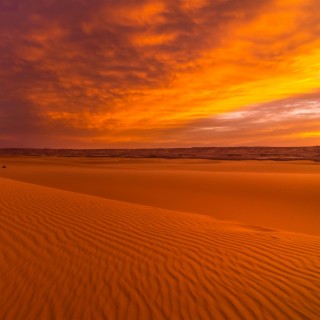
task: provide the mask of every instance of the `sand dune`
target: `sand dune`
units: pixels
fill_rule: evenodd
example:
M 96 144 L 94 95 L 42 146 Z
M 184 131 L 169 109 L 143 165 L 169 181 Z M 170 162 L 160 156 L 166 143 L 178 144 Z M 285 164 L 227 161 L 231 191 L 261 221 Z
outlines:
M 320 146 L 310 146 L 308 147 L 202 147 L 178 148 L 126 149 L 46 149 L 18 148 L 0 149 L 0 156 L 19 156 L 23 155 L 28 156 L 44 156 L 67 157 L 91 157 L 136 158 L 152 158 L 183 159 L 204 159 L 227 160 L 305 160 L 320 161 Z
M 233 161 L 217 162 L 201 160 L 117 159 L 96 158 L 25 158 L 3 158 L 2 162 L 7 165 L 7 169 L 0 171 L 0 177 L 8 178 L 107 198 L 173 210 L 209 215 L 217 219 L 236 221 L 295 232 L 320 235 L 320 164 L 309 162 L 283 162 Z
M 259 227 L 216 221 L 212 217 L 159 209 L 87 195 L 0 178 L 0 210 L 1 226 L 0 241 L 1 251 L 0 262 L 1 278 L 0 319 L 7 319 L 320 319 L 320 237 L 293 233 Z

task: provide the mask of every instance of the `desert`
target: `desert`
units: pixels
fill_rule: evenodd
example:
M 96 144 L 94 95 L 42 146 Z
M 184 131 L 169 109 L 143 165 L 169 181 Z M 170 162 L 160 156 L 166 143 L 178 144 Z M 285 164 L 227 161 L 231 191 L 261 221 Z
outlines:
M 0 0 L 0 320 L 320 320 L 320 0 L 46 0 Z
M 320 223 L 319 212 L 320 168 L 317 163 L 308 161 L 277 162 L 273 161 L 214 161 L 199 159 L 154 159 L 62 157 L 7 157 L 0 158 L 5 168 L 0 170 L 1 254 L 1 289 L 0 319 L 319 319 L 320 309 Z

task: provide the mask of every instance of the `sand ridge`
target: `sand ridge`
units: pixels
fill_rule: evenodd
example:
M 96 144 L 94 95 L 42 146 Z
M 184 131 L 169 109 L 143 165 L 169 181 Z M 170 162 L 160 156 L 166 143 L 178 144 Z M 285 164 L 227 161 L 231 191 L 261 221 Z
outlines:
M 0 264 L 1 278 L 0 319 L 319 319 L 320 309 L 320 237 L 280 231 L 266 228 L 221 222 L 210 217 L 160 209 L 117 201 L 0 178 L 1 259 Z

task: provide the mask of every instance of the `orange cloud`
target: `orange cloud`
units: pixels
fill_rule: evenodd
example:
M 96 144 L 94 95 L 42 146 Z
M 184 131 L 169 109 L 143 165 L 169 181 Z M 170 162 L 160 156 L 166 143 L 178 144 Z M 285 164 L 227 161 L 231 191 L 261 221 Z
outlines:
M 142 33 L 144 34 L 139 34 L 133 37 L 132 42 L 133 40 L 134 45 L 139 46 L 153 46 L 162 45 L 172 41 L 176 38 L 176 34 L 166 34 Z
M 3 120 L 0 126 L 0 133 L 9 141 L 23 141 L 29 134 L 31 143 L 38 145 L 36 134 L 42 137 L 41 144 L 61 146 L 68 140 L 69 148 L 74 140 L 78 146 L 115 146 L 125 144 L 139 146 L 193 144 L 269 144 L 320 143 L 316 127 L 318 122 L 302 115 L 305 130 L 300 132 L 295 129 L 298 119 L 274 122 L 265 112 L 258 113 L 266 120 L 266 127 L 255 127 L 240 137 L 239 133 L 248 119 L 244 117 L 238 121 L 227 119 L 255 106 L 277 106 L 277 111 L 286 110 L 284 101 L 295 98 L 299 103 L 301 95 L 316 92 L 320 77 L 320 25 L 320 6 L 317 0 L 275 0 L 209 1 L 205 0 L 171 1 L 155 0 L 106 2 L 99 0 L 90 3 L 56 0 L 39 4 L 26 0 L 3 8 L 0 12 L 0 83 L 3 93 L 0 99 L 0 114 Z M 215 130 L 202 119 L 215 119 Z M 204 126 L 194 128 L 193 135 L 188 134 L 194 123 Z M 300 109 L 311 110 L 301 104 Z M 268 131 L 268 125 L 277 129 Z

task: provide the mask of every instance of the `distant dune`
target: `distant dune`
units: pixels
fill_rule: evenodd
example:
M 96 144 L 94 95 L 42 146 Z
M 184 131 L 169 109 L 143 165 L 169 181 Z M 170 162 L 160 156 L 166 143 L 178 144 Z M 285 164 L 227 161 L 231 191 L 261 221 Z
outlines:
M 0 213 L 1 223 L 0 244 L 1 250 L 0 319 L 315 319 L 319 319 L 320 309 L 320 237 L 312 236 L 218 221 L 210 217 L 137 205 L 0 178 Z
M 305 160 L 320 161 L 320 146 L 312 147 L 204 147 L 182 148 L 164 148 L 142 149 L 12 149 L 0 149 L 0 155 L 19 156 L 19 155 L 32 156 L 53 156 L 76 157 L 107 157 L 142 158 L 158 158 L 181 159 L 198 159 L 233 160 L 276 160 L 280 161 L 297 160 Z

